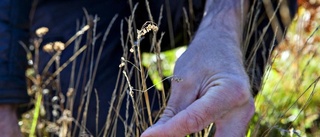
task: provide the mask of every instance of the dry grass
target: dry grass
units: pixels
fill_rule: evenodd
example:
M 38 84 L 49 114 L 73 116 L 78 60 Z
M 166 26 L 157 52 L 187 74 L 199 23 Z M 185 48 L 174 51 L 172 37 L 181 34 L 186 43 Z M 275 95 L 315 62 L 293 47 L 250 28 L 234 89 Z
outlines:
M 168 35 L 163 33 L 159 37 L 158 27 L 161 27 L 160 21 L 162 17 L 162 8 L 157 22 L 153 17 L 147 0 L 145 5 L 139 6 L 146 6 L 148 11 L 149 19 L 140 29 L 137 29 L 134 16 L 138 5 L 135 5 L 129 0 L 133 14 L 121 22 L 120 27 L 121 39 L 121 44 L 123 51 L 116 85 L 111 98 L 107 117 L 103 131 L 97 131 L 93 133 L 88 132 L 86 128 L 86 115 L 89 110 L 88 105 L 91 96 L 97 96 L 98 94 L 93 85 L 94 80 L 97 74 L 98 62 L 104 46 L 100 46 L 97 56 L 91 51 L 95 45 L 87 44 L 92 43 L 99 37 L 95 32 L 97 17 L 90 16 L 87 12 L 86 20 L 84 24 L 78 26 L 79 30 L 70 40 L 65 43 L 50 43 L 43 49 L 52 54 L 52 58 L 48 63 L 46 67 L 41 73 L 38 68 L 40 46 L 44 35 L 43 30 L 38 32 L 38 38 L 33 41 L 34 49 L 34 54 L 28 50 L 28 57 L 31 67 L 27 72 L 27 76 L 30 81 L 29 93 L 34 99 L 35 108 L 23 115 L 21 130 L 27 136 L 47 136 L 49 133 L 58 135 L 62 137 L 67 136 L 75 136 L 76 130 L 71 127 L 72 123 L 83 136 L 116 136 L 118 121 L 119 119 L 124 126 L 126 136 L 139 136 L 147 127 L 151 126 L 158 119 L 168 100 L 169 92 L 166 92 L 161 80 L 166 80 L 170 78 L 172 74 L 164 73 L 166 69 L 163 56 L 161 52 L 161 43 L 163 35 Z M 319 128 L 319 126 L 311 124 L 319 124 L 319 113 L 311 109 L 309 104 L 316 103 L 311 107 L 316 107 L 319 100 L 314 99 L 319 96 L 317 83 L 319 79 L 319 71 L 315 70 L 309 70 L 311 66 L 316 64 L 318 57 L 319 48 L 314 45 L 319 45 L 319 41 L 317 29 L 307 34 L 308 38 L 303 40 L 303 44 L 297 49 L 292 47 L 296 44 L 290 37 L 296 33 L 290 28 L 285 42 L 275 50 L 274 54 L 270 54 L 271 60 L 265 59 L 265 63 L 269 63 L 264 79 L 265 80 L 260 94 L 256 99 L 257 113 L 255 115 L 248 131 L 248 136 L 306 136 L 319 135 L 319 131 L 314 131 L 314 128 Z M 74 79 L 75 75 L 82 75 L 71 72 L 70 86 L 65 96 L 59 89 L 60 78 L 59 74 L 67 65 L 72 65 L 72 70 L 75 70 L 75 59 L 81 54 L 87 54 L 87 59 L 81 58 L 82 69 L 88 69 L 90 73 L 87 79 L 84 83 L 86 87 L 80 107 L 83 117 L 81 121 L 79 116 L 72 116 L 71 112 L 75 109 L 73 105 L 75 96 L 75 90 L 81 87 L 79 80 Z M 155 60 L 145 68 L 142 63 L 142 53 L 140 47 L 146 33 L 151 33 L 150 53 L 154 53 Z M 65 48 L 67 48 L 71 43 L 75 43 L 74 54 L 67 62 L 61 63 L 59 57 Z M 193 18 L 191 7 L 189 19 L 184 9 L 185 23 L 189 30 L 187 35 L 192 38 L 193 22 L 188 21 Z M 52 86 L 56 86 L 57 91 L 50 104 L 46 104 L 43 100 L 43 96 L 52 91 Z M 253 49 L 246 63 L 249 73 L 255 64 L 254 59 L 257 49 Z M 192 136 L 207 136 L 211 135 L 215 124 L 211 124 L 209 127 L 198 133 L 193 134 Z M 53 121 L 47 121 L 44 109 L 49 105 L 53 107 Z M 146 82 L 150 74 L 159 79 L 156 83 L 157 89 L 152 88 Z M 104 44 L 114 21 L 117 17 L 116 15 L 109 25 L 105 33 L 102 37 L 102 45 Z M 308 118 L 310 124 L 310 119 L 309 115 L 317 115 L 317 117 L 311 120 L 310 134 L 305 124 Z M 281 57 L 285 56 L 288 50 L 290 54 L 290 63 L 281 62 Z M 85 31 L 88 37 L 86 45 L 79 45 Z M 152 113 L 152 107 L 156 100 L 160 106 L 160 110 Z M 48 76 L 48 69 L 54 63 L 57 70 Z M 242 44 L 244 53 L 248 48 L 249 40 L 245 39 Z M 119 115 L 121 107 L 126 107 L 125 117 Z M 257 20 L 255 13 L 248 17 L 251 22 Z M 295 119 L 288 122 L 283 122 L 295 113 Z M 253 29 L 246 29 L 247 38 L 252 34 Z M 260 45 L 265 31 L 255 44 Z M 155 92 L 154 97 L 150 98 L 149 92 Z M 295 71 L 285 71 L 296 66 Z M 254 24 L 249 24 L 250 28 L 255 28 Z M 294 80 L 286 75 L 292 76 L 296 76 Z M 288 81 L 293 88 L 289 90 Z M 311 39 L 315 40 L 313 44 L 308 41 Z M 96 115 L 96 121 L 102 116 Z M 281 76 L 273 76 L 278 72 Z M 297 118 L 302 115 L 305 119 Z M 302 36 L 306 36 L 306 34 L 296 34 Z M 318 69 L 314 65 L 312 69 Z M 305 55 L 310 58 L 304 59 Z M 99 58 L 94 61 L 95 56 Z M 297 29 L 300 26 L 295 24 Z M 278 66 L 285 66 L 283 69 Z M 123 28 L 128 28 L 128 30 L 123 30 Z M 26 45 L 25 49 L 30 49 Z M 313 111 L 308 113 L 306 110 Z M 303 62 L 302 65 L 297 62 Z M 309 71 L 315 71 L 310 74 Z M 268 26 L 272 26 L 271 22 Z M 97 104 L 97 108 L 101 107 Z M 278 34 L 274 39 L 277 39 Z

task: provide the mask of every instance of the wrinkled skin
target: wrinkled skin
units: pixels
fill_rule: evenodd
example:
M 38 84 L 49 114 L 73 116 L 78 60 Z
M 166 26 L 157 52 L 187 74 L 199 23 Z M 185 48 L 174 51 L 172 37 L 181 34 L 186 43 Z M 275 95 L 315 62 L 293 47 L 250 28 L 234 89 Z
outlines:
M 241 11 L 247 7 L 241 8 L 241 1 L 232 0 L 220 1 L 207 1 L 205 16 L 194 39 L 185 53 L 177 60 L 174 72 L 174 77 L 172 81 L 172 92 L 166 108 L 160 120 L 153 126 L 147 129 L 142 135 L 142 137 L 148 137 L 152 136 L 156 137 L 163 136 L 178 137 L 187 135 L 201 130 L 213 122 L 216 124 L 216 137 L 234 137 L 245 136 L 247 125 L 251 118 L 254 112 L 254 104 L 253 99 L 250 93 L 250 84 L 242 62 L 242 54 L 240 48 L 242 30 L 241 24 L 242 18 Z
M 253 99 L 250 93 L 250 85 L 248 81 L 248 77 L 244 69 L 240 47 L 242 30 L 242 21 L 247 8 L 247 0 L 208 0 L 206 6 L 205 15 L 194 39 L 187 50 L 178 60 L 175 67 L 174 76 L 172 83 L 172 92 L 166 108 L 161 118 L 156 124 L 145 131 L 142 135 L 144 137 L 155 136 L 153 137 L 167 136 L 178 137 L 199 131 L 213 122 L 216 124 L 216 137 L 235 137 L 244 136 L 249 122 L 254 112 L 254 106 Z M 17 125 L 17 117 L 15 114 L 15 109 L 13 105 L 3 105 L 0 105 L 0 122 L 1 136 L 12 137 L 17 137 L 22 136 Z M 244 7 L 241 9 L 241 2 L 245 2 Z

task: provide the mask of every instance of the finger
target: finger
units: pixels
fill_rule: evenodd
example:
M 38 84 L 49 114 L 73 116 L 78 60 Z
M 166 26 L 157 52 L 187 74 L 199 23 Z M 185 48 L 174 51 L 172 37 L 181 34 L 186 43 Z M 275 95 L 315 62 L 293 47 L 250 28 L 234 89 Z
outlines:
M 153 127 L 148 129 L 142 136 L 182 136 L 199 131 L 207 126 L 211 123 L 218 119 L 221 119 L 228 111 L 233 109 L 234 105 L 238 100 L 236 92 L 226 90 L 229 88 L 219 86 L 215 86 L 217 87 L 210 88 L 204 96 L 197 100 L 184 110 L 183 110 L 176 115 L 170 119 L 165 122 L 167 123 L 157 125 Z M 245 127 L 239 127 L 242 128 L 247 128 Z M 238 120 L 241 121 L 241 119 Z
M 235 108 L 226 114 L 222 119 L 215 121 L 216 128 L 215 135 L 216 136 L 245 136 L 245 135 L 247 128 L 246 128 L 251 119 L 254 114 L 255 110 L 254 102 L 253 98 L 250 98 L 248 102 L 242 106 Z M 231 129 L 237 129 L 235 130 L 229 130 Z
M 183 110 L 193 102 L 197 99 L 197 97 L 196 93 L 192 93 L 196 91 L 194 84 L 187 84 L 190 83 L 190 82 L 183 78 L 179 78 L 180 81 L 173 79 L 171 83 L 172 83 L 171 91 L 172 91 L 166 107 L 160 118 L 156 124 L 160 124 L 164 123 L 182 110 Z
M 214 95 L 214 92 L 208 92 L 208 93 L 199 99 L 197 100 L 188 107 L 177 114 L 170 119 L 168 119 L 165 123 L 159 124 L 155 126 L 150 128 L 143 133 L 143 136 L 184 136 L 188 134 L 196 132 L 202 129 L 206 126 L 213 122 L 215 117 L 214 115 L 220 108 L 220 110 L 221 114 L 225 113 L 223 111 L 219 105 L 224 103 L 224 101 L 218 98 Z

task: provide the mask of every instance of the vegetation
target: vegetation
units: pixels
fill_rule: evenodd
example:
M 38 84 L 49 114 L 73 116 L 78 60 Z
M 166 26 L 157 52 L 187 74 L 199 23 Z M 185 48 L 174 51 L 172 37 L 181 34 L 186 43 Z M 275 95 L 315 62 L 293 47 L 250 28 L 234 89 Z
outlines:
M 247 135 L 252 137 L 263 136 L 303 136 L 307 137 L 316 136 L 320 136 L 320 96 L 318 83 L 320 78 L 320 67 L 318 62 L 320 62 L 320 40 L 319 23 L 320 19 L 318 2 L 313 3 L 306 0 L 299 0 L 299 9 L 298 13 L 289 29 L 284 41 L 277 47 L 273 53 L 269 65 L 267 66 L 262 89 L 259 95 L 255 98 L 256 112 L 250 125 Z M 164 109 L 168 95 L 163 92 L 164 89 L 162 83 L 165 77 L 171 78 L 175 60 L 187 47 L 182 47 L 172 50 L 160 53 L 158 48 L 161 43 L 161 39 L 153 35 L 152 41 L 154 48 L 152 53 L 140 53 L 139 45 L 142 38 L 146 33 L 157 33 L 157 24 L 152 21 L 148 22 L 138 30 L 138 36 L 134 38 L 133 15 L 126 20 L 122 22 L 121 26 L 128 25 L 129 31 L 127 35 L 122 35 L 122 45 L 125 51 L 130 51 L 124 53 L 121 64 L 119 66 L 121 76 L 118 83 L 120 88 L 112 96 L 110 112 L 114 111 L 119 112 L 119 106 L 125 100 L 130 103 L 125 105 L 133 108 L 135 112 L 128 114 L 134 117 L 130 120 L 127 116 L 122 122 L 127 123 L 125 132 L 127 136 L 137 136 L 157 119 L 161 111 L 156 114 L 151 116 L 150 107 L 152 100 L 148 98 L 147 92 L 143 92 L 150 89 L 145 82 L 145 78 L 150 76 L 159 92 L 158 98 L 161 100 L 161 109 Z M 21 126 L 21 131 L 27 136 L 47 136 L 48 132 L 62 136 L 70 136 L 72 132 L 70 126 L 72 122 L 76 122 L 76 118 L 69 116 L 71 107 L 67 107 L 63 109 L 59 108 L 62 114 L 58 115 L 56 121 L 50 122 L 44 119 L 43 95 L 50 89 L 42 84 L 49 85 L 47 81 L 59 81 L 59 72 L 55 73 L 46 81 L 42 81 L 44 76 L 43 73 L 39 73 L 37 68 L 37 50 L 43 50 L 36 46 L 41 43 L 41 39 L 44 34 L 40 32 L 39 39 L 34 41 L 35 51 L 33 55 L 29 52 L 28 57 L 31 62 L 32 56 L 36 57 L 33 61 L 32 68 L 27 71 L 27 77 L 32 81 L 29 89 L 30 95 L 34 97 L 35 108 L 24 114 L 22 119 L 19 123 Z M 85 31 L 93 31 L 84 24 L 77 34 L 66 43 L 62 43 L 62 49 L 60 43 L 51 43 L 51 49 L 53 54 L 53 58 L 60 55 L 62 50 L 68 46 L 71 42 L 77 41 Z M 112 136 L 115 129 L 111 125 L 117 123 L 112 119 L 119 119 L 116 115 L 109 114 L 105 130 L 99 135 Z M 84 46 L 75 50 L 75 54 L 73 59 L 71 58 L 69 63 L 72 64 L 74 58 L 81 53 L 86 51 L 88 47 Z M 135 87 L 131 86 L 130 80 L 133 76 L 140 80 Z M 57 63 L 57 70 L 63 69 L 64 65 L 53 59 L 51 63 Z M 139 109 L 143 107 L 147 107 L 147 115 L 139 113 Z M 203 136 L 209 134 L 198 133 L 193 136 Z M 133 62 L 127 58 L 133 56 Z M 214 126 L 210 126 L 205 132 L 207 132 Z M 136 125 L 136 129 L 132 129 L 132 125 Z M 93 21 L 87 19 L 87 23 Z M 84 105 L 82 109 L 87 109 Z M 140 121 L 140 125 L 135 123 Z M 134 10 L 136 6 L 132 5 Z M 95 36 L 89 39 L 93 40 Z M 109 27 L 112 27 L 112 22 Z

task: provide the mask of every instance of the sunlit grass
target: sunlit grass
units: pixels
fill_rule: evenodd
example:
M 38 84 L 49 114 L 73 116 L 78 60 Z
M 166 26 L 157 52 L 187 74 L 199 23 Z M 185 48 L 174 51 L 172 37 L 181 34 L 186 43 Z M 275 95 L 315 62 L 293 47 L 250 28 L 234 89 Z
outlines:
M 300 8 L 297 17 L 289 29 L 285 39 L 275 50 L 270 61 L 271 66 L 268 66 L 265 75 L 262 90 L 255 99 L 256 109 L 256 113 L 252 121 L 249 126 L 247 136 L 320 136 L 320 106 L 320 97 L 318 81 L 320 76 L 320 53 L 320 31 L 317 30 L 319 25 L 319 17 L 312 21 L 312 25 L 309 32 L 305 30 L 305 25 L 311 22 L 305 18 L 309 17 L 308 9 Z M 142 63 L 147 69 L 147 74 L 142 76 L 134 76 L 137 77 L 151 77 L 154 84 L 159 90 L 163 90 L 162 80 L 172 77 L 175 60 L 186 50 L 186 45 L 172 50 L 162 52 L 159 54 L 160 58 L 157 57 L 157 54 L 147 53 L 142 53 Z M 45 122 L 36 120 L 41 116 L 42 107 L 38 102 L 35 109 L 23 115 L 23 119 L 20 122 L 22 131 L 25 135 L 32 134 L 36 134 L 37 130 L 43 130 Z M 128 74 L 133 70 L 138 72 L 142 69 L 141 64 L 135 64 L 140 61 L 136 61 L 128 65 L 136 65 L 135 69 L 127 69 L 128 61 L 121 69 Z M 121 89 L 124 90 L 114 95 L 118 97 L 122 96 L 129 100 L 129 97 L 126 91 L 129 89 Z M 132 45 L 123 45 L 123 47 L 132 47 L 136 48 L 137 46 L 133 46 L 136 41 L 132 34 L 131 38 L 123 38 L 132 40 Z M 142 130 L 147 127 L 148 119 L 143 119 L 144 127 L 139 127 L 135 130 Z M 128 86 L 124 83 L 131 81 L 122 79 L 123 88 Z M 132 98 L 133 101 L 143 101 L 143 98 Z M 139 87 L 134 90 L 144 90 L 144 88 Z M 136 111 L 133 115 L 142 115 Z M 118 117 L 114 116 L 109 119 L 117 119 Z M 159 67 L 162 72 L 158 73 Z M 136 133 L 127 132 L 131 135 Z M 35 98 L 39 101 L 42 98 Z M 139 107 L 138 102 L 135 107 Z M 122 98 L 118 103 L 125 99 Z M 114 128 L 111 126 L 109 131 Z M 130 125 L 126 125 L 128 129 Z M 159 60 L 162 65 L 159 65 Z M 128 55 L 124 55 L 126 58 Z M 59 129 L 60 127 L 55 127 Z

